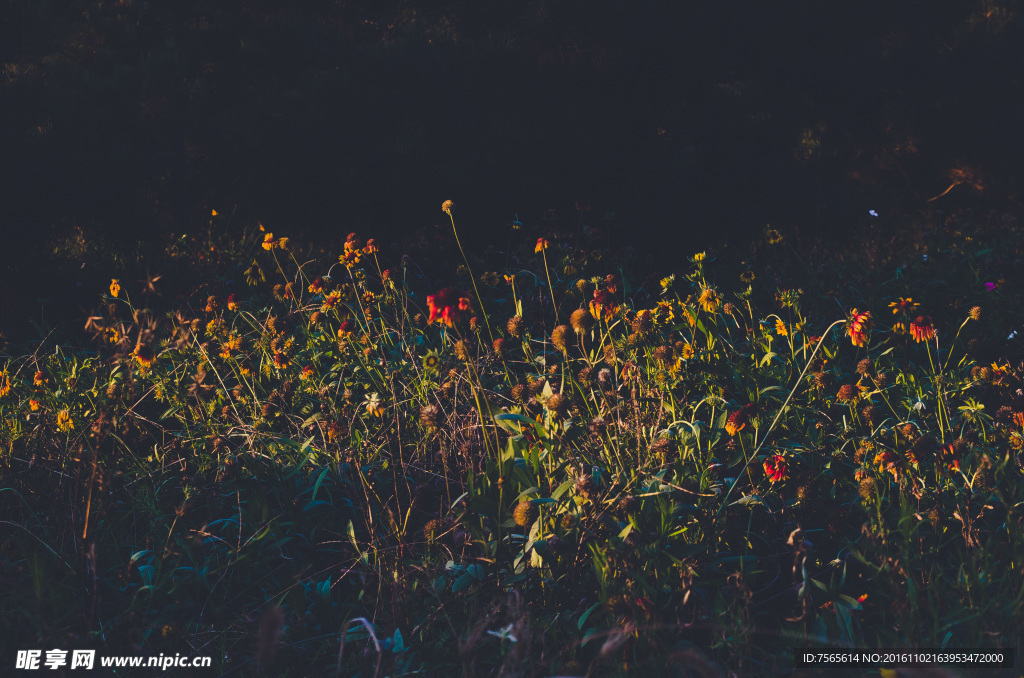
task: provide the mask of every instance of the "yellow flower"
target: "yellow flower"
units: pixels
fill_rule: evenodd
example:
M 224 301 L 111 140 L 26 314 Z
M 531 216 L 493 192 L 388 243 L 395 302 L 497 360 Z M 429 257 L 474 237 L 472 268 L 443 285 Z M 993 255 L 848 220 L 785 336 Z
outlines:
M 702 292 L 698 300 L 699 303 L 706 313 L 715 313 L 718 309 L 721 300 L 717 291 L 710 287 L 706 287 Z
M 788 331 L 786 326 L 782 320 L 777 318 L 775 322 L 775 327 L 776 333 L 780 336 L 788 336 Z
M 691 344 L 685 343 L 680 352 L 680 357 L 684 360 L 688 360 L 692 358 L 694 354 L 694 350 Z
M 705 252 L 701 252 L 694 255 L 693 256 L 693 260 L 695 263 L 699 263 L 703 261 L 706 257 L 706 253 Z
M 216 217 L 218 214 L 217 210 L 213 209 L 211 211 L 211 216 Z
M 74 425 L 68 410 L 63 410 L 58 413 L 57 420 L 57 425 L 60 431 L 66 433 L 74 429 Z
M 540 253 L 544 250 L 548 248 L 549 244 L 548 240 L 542 238 L 538 238 L 535 248 L 535 253 Z
M 30 399 L 29 404 L 31 411 L 38 411 L 40 407 L 40 403 L 39 401 L 34 399 Z
M 119 279 L 112 279 L 109 288 L 111 296 L 118 297 L 121 287 L 119 283 Z
M 453 201 L 449 200 L 445 200 L 442 204 L 442 211 L 450 215 L 451 210 L 454 205 Z
M 11 383 L 9 375 L 6 369 L 2 372 L 0 372 L 0 397 L 4 397 L 10 392 L 11 388 Z

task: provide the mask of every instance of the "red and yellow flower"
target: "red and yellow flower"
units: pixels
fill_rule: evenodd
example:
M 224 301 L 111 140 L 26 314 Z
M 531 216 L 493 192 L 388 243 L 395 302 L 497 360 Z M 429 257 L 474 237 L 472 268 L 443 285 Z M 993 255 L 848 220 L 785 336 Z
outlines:
M 870 311 L 859 312 L 855 307 L 851 312 L 851 316 L 847 323 L 846 331 L 854 346 L 862 347 L 866 344 L 867 338 L 867 334 L 870 330 L 872 322 Z
M 763 465 L 764 471 L 766 475 L 772 483 L 780 482 L 787 477 L 789 468 L 788 462 L 784 456 L 775 454 L 777 455 L 771 455 L 764 461 Z
M 935 329 L 930 316 L 919 316 L 910 323 L 910 332 L 916 343 L 932 340 L 935 336 Z
M 429 311 L 428 323 L 441 322 L 450 328 L 462 318 L 462 314 L 471 310 L 470 300 L 462 295 L 453 287 L 447 287 L 442 289 L 436 294 L 427 297 L 427 304 Z

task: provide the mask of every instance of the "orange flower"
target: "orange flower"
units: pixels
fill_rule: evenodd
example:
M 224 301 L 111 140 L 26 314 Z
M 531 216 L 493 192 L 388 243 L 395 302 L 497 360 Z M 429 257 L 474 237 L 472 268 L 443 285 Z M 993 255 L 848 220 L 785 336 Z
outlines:
M 427 296 L 427 304 L 429 311 L 428 323 L 440 322 L 450 327 L 460 320 L 463 313 L 471 309 L 469 298 L 462 297 L 454 287 L 445 287 L 435 295 Z
M 341 295 L 337 290 L 333 291 L 324 298 L 321 308 L 321 312 L 325 313 L 335 308 L 341 302 Z
M 853 346 L 863 347 L 867 340 L 867 334 L 871 327 L 871 315 L 869 311 L 861 312 L 854 308 L 851 313 L 851 317 L 847 324 L 847 333 L 851 340 Z
M 362 255 L 362 251 L 358 246 L 358 241 L 354 240 L 347 240 L 344 246 L 344 253 L 339 257 L 339 261 L 349 268 L 353 267 L 360 262 Z
M 453 201 L 449 200 L 445 200 L 442 204 L 442 211 L 449 214 L 454 205 Z
M 236 311 L 241 307 L 236 294 L 233 293 L 228 296 L 227 303 L 227 308 L 231 311 Z
M 31 411 L 38 411 L 40 407 L 40 403 L 39 401 L 34 399 L 30 399 L 29 404 Z
M 548 248 L 549 244 L 549 241 L 543 238 L 538 238 L 535 248 L 535 253 L 540 253 L 544 250 Z
M 324 288 L 324 282 L 322 278 L 318 277 L 308 286 L 308 291 L 314 294 L 322 292 Z
M 774 483 L 784 480 L 787 476 L 788 470 L 788 463 L 784 456 L 780 455 L 771 455 L 764 461 L 763 466 L 766 476 Z
M 750 417 L 756 410 L 756 405 L 750 403 L 742 407 L 738 410 L 732 413 L 727 419 L 725 428 L 728 435 L 733 436 L 744 428 Z
M 291 364 L 288 358 L 283 352 L 275 352 L 274 357 L 274 364 L 277 369 L 282 369 L 286 368 Z
M 373 238 L 369 238 L 363 251 L 367 254 L 371 254 L 379 252 L 379 248 Z
M 314 373 L 314 370 L 312 366 L 306 365 L 308 366 L 304 366 L 300 374 L 300 380 L 306 380 L 312 377 Z
M 4 397 L 10 392 L 11 388 L 11 384 L 10 377 L 6 369 L 0 372 L 0 398 Z
M 44 372 L 40 371 L 36 371 L 33 380 L 33 385 L 38 387 L 44 385 L 46 381 L 46 376 Z
M 919 343 L 933 339 L 935 336 L 935 330 L 930 316 L 918 316 L 910 325 L 910 332 L 915 341 Z
M 121 287 L 119 283 L 119 279 L 112 279 L 110 285 L 109 290 L 112 297 L 118 297 Z
M 262 244 L 263 249 L 269 251 L 278 247 L 278 240 L 275 239 L 272 233 L 269 232 L 264 235 L 264 241 Z

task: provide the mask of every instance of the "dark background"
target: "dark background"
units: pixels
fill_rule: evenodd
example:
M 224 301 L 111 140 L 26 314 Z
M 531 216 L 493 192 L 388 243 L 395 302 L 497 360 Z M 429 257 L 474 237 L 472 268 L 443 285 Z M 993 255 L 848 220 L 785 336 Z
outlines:
M 885 216 L 933 207 L 1016 205 L 1024 147 L 1021 66 L 1024 61 L 1021 1 L 926 1 L 658 2 L 598 0 L 281 1 L 5 0 L 0 8 L 0 219 L 6 252 L 1 259 L 7 308 L 25 276 L 64 256 L 69 236 L 129 250 L 208 225 L 211 208 L 231 217 L 229 228 L 262 222 L 277 233 L 339 242 L 349 230 L 387 242 L 442 221 L 441 200 L 454 199 L 464 241 L 479 247 L 516 215 L 538 229 L 546 208 L 574 219 L 575 200 L 591 203 L 590 219 L 614 210 L 632 245 L 656 251 L 661 263 L 702 246 L 712 237 L 745 237 L 771 226 L 825 235 L 863 224 L 871 208 Z M 955 182 L 948 195 L 928 203 Z

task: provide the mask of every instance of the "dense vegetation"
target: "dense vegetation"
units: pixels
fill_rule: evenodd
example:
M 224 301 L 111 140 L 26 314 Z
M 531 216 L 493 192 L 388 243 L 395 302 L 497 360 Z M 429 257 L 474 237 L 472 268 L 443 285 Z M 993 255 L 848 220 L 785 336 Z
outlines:
M 837 249 L 768 229 L 752 243 L 682 254 L 673 270 L 656 274 L 637 257 L 611 255 L 608 225 L 581 203 L 571 220 L 510 225 L 508 251 L 463 251 L 458 208 L 444 203 L 446 225 L 399 258 L 353 233 L 331 254 L 260 227 L 231 237 L 216 213 L 205 233 L 173 239 L 145 278 L 107 277 L 85 322 L 86 337 L 8 347 L 0 363 L 0 610 L 0 657 L 28 647 L 98 647 L 101 651 L 212 655 L 216 672 L 240 675 L 633 675 L 671 665 L 688 675 L 771 675 L 792 669 L 792 647 L 1016 647 L 1024 615 L 1022 516 L 1024 407 L 1020 342 L 1022 231 L 1012 214 L 909 216 L 890 232 L 864 230 Z M 443 276 L 430 262 L 461 261 Z

